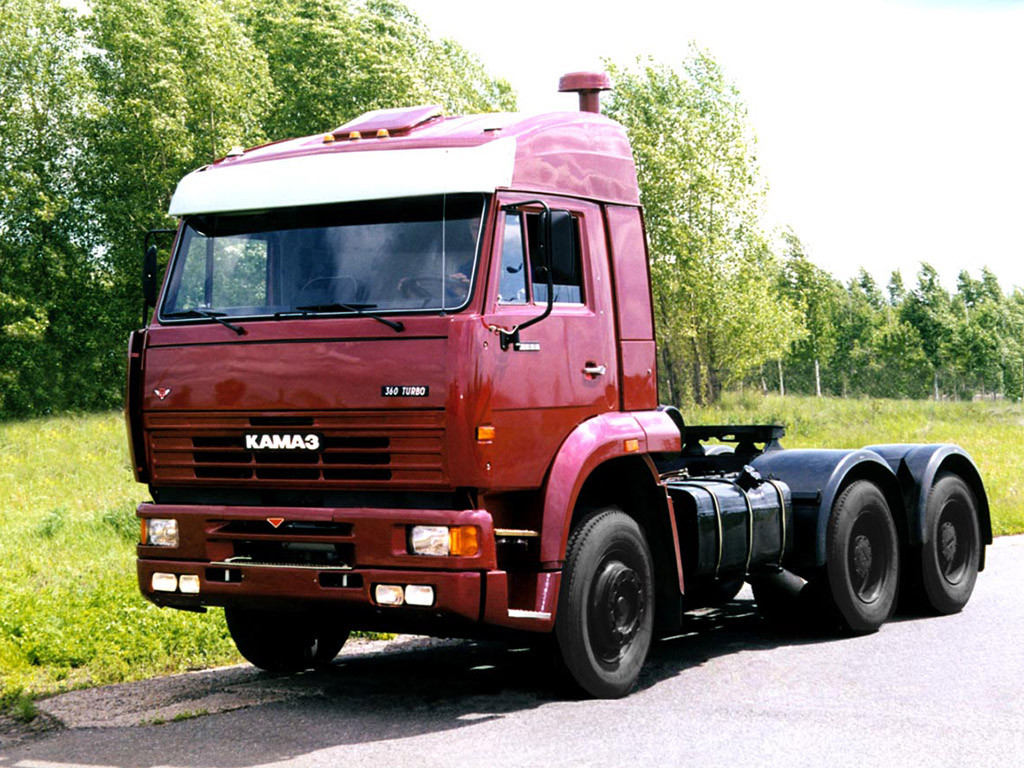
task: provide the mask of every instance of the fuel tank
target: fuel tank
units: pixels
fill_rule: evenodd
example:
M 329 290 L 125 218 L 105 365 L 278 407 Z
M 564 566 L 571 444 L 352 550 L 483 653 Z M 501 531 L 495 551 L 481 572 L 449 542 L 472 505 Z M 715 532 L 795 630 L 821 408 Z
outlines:
M 781 481 L 760 479 L 756 472 L 747 472 L 731 477 L 691 479 L 669 479 L 665 483 L 673 502 L 679 534 L 685 582 L 696 578 L 741 575 L 759 567 L 780 565 L 787 549 L 791 547 L 789 532 L 792 521 L 792 505 L 790 489 Z

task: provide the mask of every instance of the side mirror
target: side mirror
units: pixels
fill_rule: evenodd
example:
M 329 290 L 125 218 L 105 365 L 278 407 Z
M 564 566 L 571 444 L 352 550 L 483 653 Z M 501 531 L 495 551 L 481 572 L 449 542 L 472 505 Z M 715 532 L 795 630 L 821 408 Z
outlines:
M 151 244 L 146 248 L 143 262 L 142 279 L 142 286 L 144 299 L 146 307 L 155 307 L 157 300 L 158 285 L 157 278 L 157 254 L 158 252 L 156 244 Z
M 551 240 L 548 251 L 552 273 L 553 283 L 569 284 L 577 282 L 576 270 L 578 262 L 576 251 L 576 239 L 574 235 L 574 223 L 571 215 L 566 211 L 554 210 L 549 213 L 551 221 Z

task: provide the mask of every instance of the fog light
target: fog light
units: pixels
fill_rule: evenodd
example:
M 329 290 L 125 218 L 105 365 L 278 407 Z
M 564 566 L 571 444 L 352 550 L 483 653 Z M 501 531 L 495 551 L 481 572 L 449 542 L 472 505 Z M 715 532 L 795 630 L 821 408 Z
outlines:
M 200 591 L 200 579 L 198 575 L 186 574 L 185 575 L 181 575 L 178 581 L 180 592 L 187 594 L 198 594 Z
M 434 602 L 434 587 L 426 585 L 406 585 L 405 590 L 405 602 L 410 605 L 430 607 Z
M 176 592 L 178 583 L 177 575 L 166 573 L 154 572 L 151 578 L 151 586 L 154 591 L 165 592 Z
M 147 538 L 146 542 L 149 546 L 172 547 L 177 547 L 179 542 L 177 519 L 162 519 L 150 518 L 146 522 Z
M 412 526 L 409 533 L 409 544 L 412 554 L 435 556 L 447 556 L 449 552 L 449 529 L 445 526 Z
M 396 585 L 378 584 L 375 588 L 375 599 L 378 604 L 390 606 L 401 606 L 404 602 L 404 595 L 402 586 Z

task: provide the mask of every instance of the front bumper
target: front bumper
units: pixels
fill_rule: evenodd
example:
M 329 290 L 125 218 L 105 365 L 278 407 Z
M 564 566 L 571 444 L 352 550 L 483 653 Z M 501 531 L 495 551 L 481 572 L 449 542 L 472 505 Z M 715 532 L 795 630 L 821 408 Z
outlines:
M 510 575 L 497 567 L 495 533 L 491 515 L 485 510 L 350 509 L 206 506 L 142 504 L 137 512 L 141 518 L 173 518 L 179 522 L 179 546 L 175 548 L 139 546 L 137 568 L 141 594 L 157 605 L 193 610 L 214 606 L 277 610 L 332 610 L 350 621 L 353 628 L 373 628 L 392 624 L 428 632 L 447 622 L 457 626 L 470 623 L 546 632 L 552 628 L 561 572 Z M 477 526 L 479 547 L 476 555 L 435 557 L 409 554 L 406 535 L 410 525 Z M 433 586 L 434 600 L 431 606 L 382 606 L 373 599 L 377 584 Z M 318 547 L 332 549 L 331 562 L 272 562 L 239 556 L 239 552 L 287 553 L 296 547 L 314 550 Z M 154 572 L 198 577 L 199 593 L 163 592 L 151 588 Z

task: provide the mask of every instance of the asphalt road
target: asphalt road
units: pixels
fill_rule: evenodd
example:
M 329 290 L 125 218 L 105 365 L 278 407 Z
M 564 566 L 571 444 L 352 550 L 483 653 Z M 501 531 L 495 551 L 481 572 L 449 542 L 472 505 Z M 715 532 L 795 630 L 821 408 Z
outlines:
M 560 699 L 539 656 L 526 650 L 485 643 L 408 641 L 390 644 L 356 644 L 326 672 L 284 679 L 239 667 L 68 694 L 43 702 L 43 708 L 66 726 L 43 736 L 0 748 L 0 767 L 114 766 L 125 767 L 359 766 L 630 765 L 755 766 L 1024 766 L 1024 611 L 1019 586 L 1024 578 L 1024 536 L 998 540 L 970 604 L 961 615 L 941 618 L 899 618 L 872 636 L 853 638 L 778 636 L 758 619 L 748 590 L 724 609 L 692 617 L 682 635 L 657 642 L 635 693 L 620 701 L 593 701 Z

